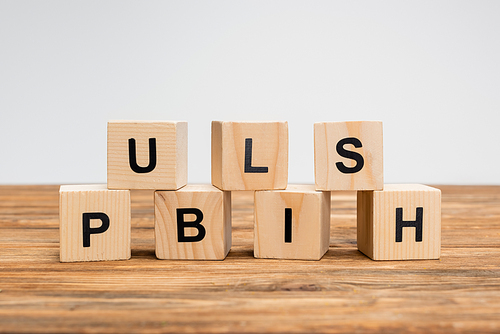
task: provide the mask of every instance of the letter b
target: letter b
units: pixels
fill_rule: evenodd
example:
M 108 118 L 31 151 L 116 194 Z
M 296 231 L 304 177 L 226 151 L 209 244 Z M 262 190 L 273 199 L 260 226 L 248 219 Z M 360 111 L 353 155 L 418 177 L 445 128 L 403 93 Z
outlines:
M 225 258 L 231 246 L 231 193 L 222 191 L 211 185 L 195 185 L 191 184 L 175 191 L 155 191 L 155 252 L 158 259 L 205 260 L 221 260 Z
M 206 234 L 206 231 L 203 225 L 200 224 L 203 219 L 203 215 L 202 211 L 196 208 L 179 208 L 176 210 L 177 216 L 177 222 L 178 242 L 197 242 L 202 241 Z M 198 234 L 195 236 L 185 236 L 185 228 L 195 228 L 198 230 Z M 184 216 L 184 215 L 188 214 L 193 214 L 197 217 L 194 221 L 190 221 L 186 222 Z

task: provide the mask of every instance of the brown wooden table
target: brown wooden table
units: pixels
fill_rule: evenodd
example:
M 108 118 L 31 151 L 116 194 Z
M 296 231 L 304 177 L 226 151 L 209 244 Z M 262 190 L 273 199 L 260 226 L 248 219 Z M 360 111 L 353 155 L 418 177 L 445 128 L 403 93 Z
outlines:
M 154 254 L 153 211 L 153 192 L 142 191 L 132 192 L 132 259 L 128 261 L 59 263 L 58 204 L 58 186 L 0 186 L 0 332 L 293 332 L 364 332 L 369 331 L 392 332 L 500 332 L 500 187 L 490 186 L 471 187 L 459 186 L 442 186 L 442 260 L 374 262 L 356 250 L 355 193 L 332 194 L 332 211 L 330 249 L 321 261 L 262 260 L 253 258 L 253 197 L 251 193 L 233 193 L 233 246 L 227 260 L 218 262 L 157 260 Z

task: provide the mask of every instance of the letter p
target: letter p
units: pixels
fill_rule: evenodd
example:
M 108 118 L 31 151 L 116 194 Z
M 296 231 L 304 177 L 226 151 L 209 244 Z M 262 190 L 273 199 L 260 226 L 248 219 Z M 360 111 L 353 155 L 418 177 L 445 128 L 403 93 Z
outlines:
M 110 223 L 109 217 L 105 213 L 99 212 L 92 212 L 90 213 L 83 213 L 83 247 L 90 247 L 90 238 L 91 234 L 99 234 L 103 233 L 109 229 Z M 90 220 L 99 219 L 102 223 L 100 227 L 94 228 L 90 228 Z

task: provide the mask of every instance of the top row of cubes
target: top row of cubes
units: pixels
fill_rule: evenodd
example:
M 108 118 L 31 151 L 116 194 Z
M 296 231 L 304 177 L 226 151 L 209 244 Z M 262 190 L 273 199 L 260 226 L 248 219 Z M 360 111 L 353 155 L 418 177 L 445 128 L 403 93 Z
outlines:
M 108 126 L 107 180 L 109 189 L 139 189 L 176 190 L 187 184 L 187 122 L 161 121 L 109 121 Z M 211 170 L 212 184 L 223 191 L 286 189 L 288 181 L 288 122 L 242 122 L 212 121 L 211 151 L 212 157 Z M 338 190 L 383 190 L 383 137 L 382 122 L 370 121 L 357 122 L 322 122 L 314 124 L 314 150 L 315 184 L 317 190 L 327 191 Z

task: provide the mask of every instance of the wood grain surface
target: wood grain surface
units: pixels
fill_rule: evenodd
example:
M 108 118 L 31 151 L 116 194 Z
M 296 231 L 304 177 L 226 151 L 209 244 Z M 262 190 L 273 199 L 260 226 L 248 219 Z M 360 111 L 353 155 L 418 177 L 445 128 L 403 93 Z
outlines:
M 382 190 L 384 186 L 383 159 L 383 124 L 379 121 L 350 121 L 348 122 L 320 122 L 314 123 L 314 159 L 315 185 L 317 190 L 333 191 L 340 190 Z M 341 167 L 347 170 L 341 172 Z M 357 172 L 355 167 L 360 167 Z
M 214 186 L 207 184 L 190 184 L 176 191 L 155 191 L 155 246 L 157 258 L 168 260 L 224 260 L 230 250 L 232 241 L 231 206 L 231 192 L 222 191 Z M 185 242 L 179 242 L 178 234 L 181 230 L 182 235 L 188 238 L 197 237 L 201 232 L 198 228 L 203 227 L 203 236 L 201 240 Z M 195 222 L 198 218 L 200 224 L 197 228 L 177 225 L 179 217 L 183 222 Z M 184 215 L 178 212 L 179 208 L 195 208 L 200 211 L 198 216 L 192 213 Z
M 239 190 L 250 190 L 283 189 L 287 188 L 288 172 L 288 152 L 289 148 L 288 125 L 287 121 L 263 122 L 248 122 L 212 121 L 212 128 L 211 151 L 212 159 L 211 166 L 212 184 L 222 190 L 234 191 Z M 252 140 L 248 148 L 250 167 L 258 167 L 267 168 L 266 172 L 247 172 L 247 140 Z
M 330 217 L 331 207 L 330 192 L 316 191 L 314 185 L 289 185 L 286 190 L 255 191 L 254 200 L 254 215 L 255 219 L 254 230 L 254 258 L 284 259 L 320 260 L 329 248 L 330 234 Z M 285 239 L 286 210 L 290 210 L 288 243 Z
M 187 184 L 188 152 L 188 124 L 184 121 L 123 121 L 109 121 L 107 133 L 107 185 L 109 189 L 150 189 L 175 190 Z M 131 167 L 129 151 L 130 146 L 135 147 L 135 158 L 137 166 L 148 167 L 150 163 L 150 139 L 154 139 L 156 144 L 154 151 L 155 162 L 151 171 L 140 173 L 134 171 Z M 134 139 L 135 144 L 128 143 L 130 139 Z
M 330 248 L 321 261 L 253 259 L 253 193 L 233 193 L 233 247 L 226 260 L 214 262 L 157 260 L 154 254 L 153 191 L 132 191 L 132 259 L 125 261 L 70 263 L 59 263 L 58 186 L 0 186 L 0 332 L 84 332 L 88 333 L 137 332 L 149 333 L 162 332 L 374 332 L 484 332 L 497 333 L 500 329 L 500 187 L 490 186 L 473 187 L 439 186 L 442 191 L 442 251 L 440 260 L 398 261 L 373 261 L 356 250 L 356 210 L 354 193 L 332 193 L 332 214 Z
M 60 189 L 59 213 L 60 219 L 60 262 L 100 261 L 109 260 L 125 260 L 131 258 L 131 203 L 129 190 L 108 190 L 105 183 L 95 185 L 63 185 Z M 108 226 L 104 233 L 97 233 L 89 236 L 87 247 L 83 245 L 84 233 L 82 226 L 82 214 L 97 213 L 106 215 Z M 101 219 L 89 219 L 89 227 L 92 228 L 92 220 L 94 224 L 93 228 L 97 228 L 105 224 Z
M 357 196 L 358 207 L 357 214 L 357 244 L 360 251 L 374 260 L 406 260 L 429 259 L 439 259 L 441 248 L 441 193 L 439 189 L 420 184 L 385 184 L 383 191 L 358 191 Z M 417 227 L 406 227 L 401 229 L 401 241 L 396 241 L 397 218 L 396 211 L 398 207 L 401 211 L 401 220 L 407 222 L 415 222 L 417 218 L 417 208 L 421 209 L 421 240 L 417 243 Z

